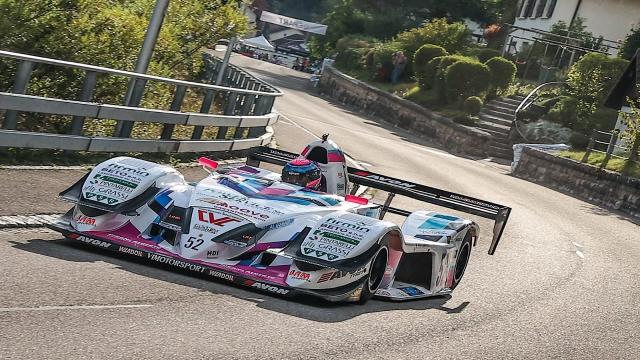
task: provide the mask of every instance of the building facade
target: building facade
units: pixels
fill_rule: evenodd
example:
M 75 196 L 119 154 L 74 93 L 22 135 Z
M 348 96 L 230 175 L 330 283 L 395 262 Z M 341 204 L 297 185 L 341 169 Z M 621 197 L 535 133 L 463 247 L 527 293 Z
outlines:
M 634 26 L 640 23 L 640 0 L 520 0 L 514 25 L 525 28 L 549 31 L 552 25 L 561 20 L 570 25 L 578 17 L 584 18 L 587 31 L 592 32 L 594 36 L 603 38 L 619 44 Z M 514 39 L 518 49 L 523 42 L 532 42 L 535 35 L 519 29 L 513 34 L 522 38 Z M 612 46 L 608 53 L 615 55 L 617 51 L 613 43 L 608 44 Z

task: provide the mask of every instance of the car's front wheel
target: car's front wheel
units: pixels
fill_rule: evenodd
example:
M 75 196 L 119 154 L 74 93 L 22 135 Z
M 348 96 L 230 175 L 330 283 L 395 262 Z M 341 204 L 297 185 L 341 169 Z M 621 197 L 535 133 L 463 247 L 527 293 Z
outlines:
M 470 258 L 471 253 L 472 241 L 472 235 L 469 231 L 465 236 L 457 255 L 456 262 L 455 270 L 453 278 L 453 282 L 451 286 L 451 290 L 455 289 L 461 280 L 464 274 Z
M 372 261 L 369 273 L 363 287 L 358 303 L 363 304 L 373 297 L 382 282 L 388 261 L 388 250 L 387 246 L 381 246 Z

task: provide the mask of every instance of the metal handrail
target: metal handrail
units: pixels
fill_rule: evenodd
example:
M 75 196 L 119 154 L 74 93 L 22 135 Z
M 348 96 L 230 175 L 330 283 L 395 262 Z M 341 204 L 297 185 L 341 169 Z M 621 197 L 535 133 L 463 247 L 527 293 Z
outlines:
M 518 115 L 521 110 L 529 106 L 533 101 L 529 102 L 529 101 L 533 96 L 535 94 L 541 89 L 545 87 L 561 85 L 567 86 L 567 82 L 548 82 L 538 86 L 528 94 L 525 98 L 518 106 L 515 111 L 514 116 L 513 124 L 515 129 L 520 137 L 526 142 L 530 142 L 524 135 L 520 130 L 518 126 Z
M 193 82 L 162 77 L 121 70 L 113 69 L 103 67 L 72 62 L 36 56 L 17 53 L 8 51 L 0 50 L 0 57 L 10 58 L 18 60 L 61 66 L 66 67 L 70 67 L 93 72 L 130 77 L 138 79 L 147 80 L 159 81 L 172 84 L 211 90 L 220 90 L 238 93 L 256 95 L 277 96 L 281 96 L 284 94 L 268 83 L 261 81 L 265 86 L 270 88 L 274 92 L 268 92 L 251 90 L 207 84 Z

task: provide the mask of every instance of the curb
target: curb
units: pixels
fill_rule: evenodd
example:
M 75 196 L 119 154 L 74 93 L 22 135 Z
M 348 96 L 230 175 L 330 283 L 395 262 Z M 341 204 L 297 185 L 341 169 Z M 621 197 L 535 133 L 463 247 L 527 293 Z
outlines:
M 27 165 L 0 165 L 0 170 L 85 170 L 87 171 L 92 169 L 94 165 L 81 165 L 69 166 L 47 165 L 35 165 L 31 166 Z M 228 165 L 233 164 L 242 163 L 246 162 L 246 158 L 237 158 L 235 159 L 224 160 L 216 161 L 221 165 Z M 164 164 L 171 166 L 175 168 L 187 168 L 198 167 L 202 166 L 195 162 L 190 162 L 188 163 L 179 163 L 174 165 L 170 164 Z
M 0 216 L 0 229 L 21 228 L 37 228 L 46 226 L 48 224 L 55 222 L 62 214 L 40 214 L 36 215 L 20 215 Z

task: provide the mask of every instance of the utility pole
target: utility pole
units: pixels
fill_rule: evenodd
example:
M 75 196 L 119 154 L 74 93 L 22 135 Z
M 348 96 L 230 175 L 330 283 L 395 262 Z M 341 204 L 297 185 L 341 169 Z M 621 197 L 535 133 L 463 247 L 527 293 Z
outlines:
M 236 42 L 236 38 L 234 35 L 229 41 L 223 60 L 220 70 L 218 72 L 216 80 L 215 85 L 227 85 L 225 84 L 221 84 L 224 79 L 224 75 L 228 66 L 229 61 L 230 57 L 231 54 Z
M 169 4 L 169 0 L 157 0 L 146 32 L 144 41 L 136 62 L 134 72 L 144 74 L 147 72 L 148 68 L 167 10 Z M 128 89 L 123 105 L 135 107 L 139 106 L 142 99 L 143 92 L 146 85 L 146 80 L 131 78 Z M 129 121 L 118 121 L 115 132 L 116 136 L 126 138 L 130 137 L 133 126 L 133 122 Z

